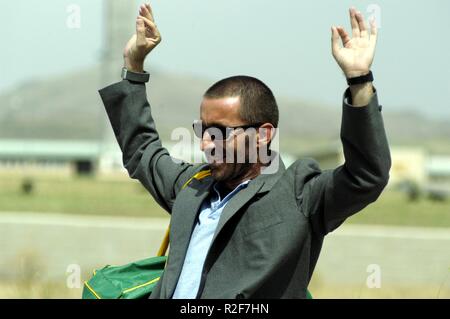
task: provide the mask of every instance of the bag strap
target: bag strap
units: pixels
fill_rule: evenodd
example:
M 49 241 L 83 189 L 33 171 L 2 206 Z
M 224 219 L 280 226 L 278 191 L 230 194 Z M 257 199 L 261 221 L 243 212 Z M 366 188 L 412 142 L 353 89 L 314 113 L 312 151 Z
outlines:
M 165 256 L 169 245 L 169 241 L 170 225 L 169 225 L 167 229 L 162 242 L 158 251 L 157 256 Z M 182 187 L 182 189 L 186 188 L 193 179 L 201 180 L 202 179 L 206 177 L 211 175 L 211 170 L 204 170 L 197 173 L 188 180 Z

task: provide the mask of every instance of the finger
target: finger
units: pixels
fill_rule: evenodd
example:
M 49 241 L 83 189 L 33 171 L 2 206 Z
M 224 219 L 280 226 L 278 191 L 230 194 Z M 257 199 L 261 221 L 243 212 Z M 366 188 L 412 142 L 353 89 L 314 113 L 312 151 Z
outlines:
M 345 30 L 343 27 L 337 27 L 337 30 L 340 37 L 342 41 L 343 46 L 346 47 L 347 47 L 347 45 L 351 40 L 350 36 L 349 35 Z
M 139 8 L 139 15 L 143 17 L 145 17 L 149 19 L 150 19 L 150 16 L 148 11 L 146 7 L 142 4 Z
M 158 31 L 156 24 L 151 20 L 142 16 L 141 17 L 141 18 L 144 22 L 147 28 L 148 27 L 154 34 L 159 32 Z
M 373 42 L 374 46 L 376 44 L 378 33 L 378 28 L 377 26 L 375 17 L 373 17 L 370 22 L 371 28 L 370 38 L 371 42 Z
M 333 55 L 336 55 L 340 48 L 339 43 L 340 37 L 338 32 L 335 26 L 332 26 L 332 49 Z
M 360 31 L 358 22 L 356 16 L 356 9 L 352 7 L 351 9 L 350 7 L 350 18 L 352 30 L 352 36 L 355 37 L 360 37 Z
M 142 16 L 150 20 L 154 21 L 153 17 L 147 6 L 143 4 L 143 5 L 140 6 L 139 13 Z
M 150 15 L 141 9 L 140 12 L 140 17 L 145 21 L 151 21 L 148 23 L 146 23 L 146 29 L 147 31 L 146 36 L 148 37 L 152 37 L 157 31 L 153 29 L 150 25 L 150 23 L 153 23 L 154 26 L 157 27 L 153 19 L 150 18 Z M 150 26 L 147 26 L 148 25 Z
M 158 29 L 157 28 L 156 24 L 151 20 L 141 16 L 140 18 L 142 19 L 145 24 L 146 27 L 150 29 L 150 30 L 157 39 L 158 39 L 160 38 L 160 34 Z
M 368 37 L 368 32 L 366 23 L 364 19 L 364 17 L 361 12 L 358 11 L 356 14 L 356 17 L 358 24 L 360 32 L 360 36 L 364 38 L 367 37 Z
M 152 9 L 149 3 L 148 3 L 145 5 L 147 10 L 148 10 L 150 15 L 152 19 L 150 20 L 154 21 L 154 17 Z
M 146 29 L 144 21 L 142 17 L 138 17 L 136 21 L 136 37 L 137 35 L 136 43 L 138 46 L 143 45 L 146 43 L 146 37 L 145 35 Z

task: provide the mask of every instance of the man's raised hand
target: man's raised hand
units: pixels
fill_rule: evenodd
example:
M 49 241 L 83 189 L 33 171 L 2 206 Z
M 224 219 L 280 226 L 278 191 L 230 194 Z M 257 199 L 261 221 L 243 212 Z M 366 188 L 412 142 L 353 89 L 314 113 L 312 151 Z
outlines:
M 362 13 L 351 7 L 350 12 L 350 18 L 352 29 L 352 39 L 348 34 L 343 27 L 339 26 L 338 27 L 332 26 L 332 52 L 335 59 L 343 71 L 347 78 L 357 77 L 369 73 L 374 57 L 377 38 L 377 29 L 374 18 L 370 23 L 371 24 L 370 33 L 368 29 Z M 339 40 L 343 41 L 341 47 Z
M 124 60 L 125 66 L 128 70 L 136 72 L 143 72 L 144 61 L 146 57 L 161 41 L 161 36 L 155 23 L 151 7 L 149 4 L 144 4 L 140 6 L 139 15 L 136 20 L 136 34 L 134 34 L 127 44 L 124 50 Z

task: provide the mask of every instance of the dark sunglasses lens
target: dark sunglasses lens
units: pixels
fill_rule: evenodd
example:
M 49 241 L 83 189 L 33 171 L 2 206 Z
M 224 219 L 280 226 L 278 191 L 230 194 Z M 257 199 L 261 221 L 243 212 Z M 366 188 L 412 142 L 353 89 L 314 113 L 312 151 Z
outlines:
M 206 130 L 205 130 L 211 138 L 211 140 L 226 140 L 228 137 L 231 130 L 227 129 L 226 127 L 217 126 L 213 126 L 206 128 Z
M 214 126 L 206 127 L 199 121 L 200 122 L 194 122 L 193 125 L 192 124 L 195 136 L 201 139 L 202 139 L 206 131 L 212 140 L 224 140 L 228 139 L 230 135 L 233 130 L 234 129 L 220 126 Z
M 201 138 L 202 138 L 204 133 L 203 128 L 203 124 L 202 126 L 201 122 L 194 122 L 192 126 L 193 126 L 194 133 L 196 137 Z

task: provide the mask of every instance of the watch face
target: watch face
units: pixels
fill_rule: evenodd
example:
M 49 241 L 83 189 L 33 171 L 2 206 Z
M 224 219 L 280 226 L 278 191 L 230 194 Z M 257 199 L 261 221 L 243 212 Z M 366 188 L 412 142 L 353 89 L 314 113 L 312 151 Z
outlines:
M 122 79 L 131 81 L 136 82 L 145 83 L 149 81 L 150 75 L 150 74 L 144 71 L 143 73 L 137 73 L 130 71 L 129 71 L 125 68 L 123 68 L 122 71 Z
M 122 79 L 126 79 L 127 71 L 127 69 L 123 68 L 122 70 L 122 74 L 121 75 Z

